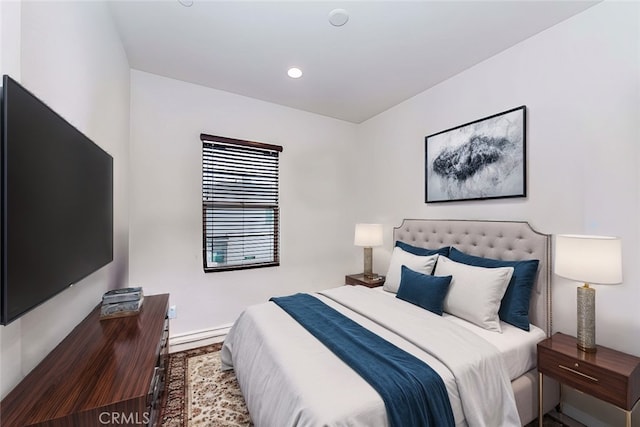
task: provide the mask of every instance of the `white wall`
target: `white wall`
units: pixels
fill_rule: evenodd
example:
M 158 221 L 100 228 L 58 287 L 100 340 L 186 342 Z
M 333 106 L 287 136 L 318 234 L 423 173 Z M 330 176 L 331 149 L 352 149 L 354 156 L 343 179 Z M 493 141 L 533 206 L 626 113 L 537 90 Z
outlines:
M 361 197 L 361 212 L 378 211 L 376 220 L 385 224 L 389 239 L 385 251 L 378 251 L 377 268 L 384 270 L 391 250 L 391 228 L 400 224 L 402 218 L 445 218 L 527 220 L 540 231 L 553 234 L 574 233 L 615 235 L 622 237 L 624 283 L 619 286 L 597 286 L 597 343 L 640 356 L 640 318 L 637 313 L 640 296 L 640 178 L 638 172 L 640 147 L 640 3 L 604 2 L 515 46 L 362 124 L 358 130 L 359 152 L 368 153 L 369 168 L 360 170 L 359 188 L 369 191 Z M 434 204 L 424 204 L 424 136 L 518 106 L 527 105 L 528 198 Z M 576 335 L 576 283 L 553 277 L 553 330 Z
M 127 187 L 129 160 L 129 65 L 105 2 L 32 2 L 19 2 L 19 37 L 2 38 L 3 72 L 13 75 L 27 88 L 114 157 L 114 261 L 110 264 L 7 326 L 1 327 L 0 380 L 0 393 L 2 397 L 76 326 L 92 309 L 106 290 L 127 285 L 128 277 L 128 191 Z M 20 62 L 19 70 L 14 66 L 5 68 L 4 56 L 5 48 L 19 52 Z M 3 1 L 3 18 L 5 9 Z
M 246 306 L 265 301 L 272 296 L 319 289 L 344 284 L 344 275 L 358 270 L 357 248 L 353 247 L 353 228 L 356 217 L 352 210 L 358 196 L 353 185 L 355 125 L 345 122 L 134 70 L 131 75 L 130 282 L 142 286 L 148 294 L 170 292 L 171 303 L 177 306 L 177 318 L 171 322 L 171 336 L 221 326 L 232 322 Z M 257 141 L 284 146 L 280 158 L 281 265 L 277 267 L 204 274 L 202 262 L 201 159 L 200 133 Z
M 132 72 L 131 282 L 153 292 L 171 292 L 179 317 L 172 325 L 172 335 L 232 322 L 241 308 L 281 292 L 310 289 L 340 282 L 344 269 L 359 269 L 362 255 L 350 245 L 354 221 L 377 221 L 386 224 L 386 247 L 374 251 L 375 268 L 382 273 L 386 268 L 391 247 L 391 231 L 404 217 L 526 219 L 542 232 L 611 234 L 623 237 L 625 281 L 623 285 L 598 288 L 598 343 L 640 355 L 640 341 L 627 338 L 640 330 L 640 320 L 632 315 L 640 292 L 640 272 L 635 263 L 639 253 L 640 180 L 636 166 L 640 158 L 638 118 L 640 114 L 638 3 L 608 1 L 541 33 L 362 124 L 353 125 L 243 97 L 136 71 Z M 201 263 L 201 213 L 193 207 L 200 204 L 200 132 L 284 145 L 282 189 L 283 216 L 282 235 L 283 266 L 275 269 L 203 274 Z M 528 198 L 425 205 L 424 200 L 424 136 L 523 104 L 527 105 Z M 554 285 L 554 315 L 555 330 L 575 334 L 575 291 L 573 283 L 556 278 Z M 317 262 L 317 254 L 324 254 L 323 262 Z
M 0 2 L 0 74 L 9 74 L 19 80 L 20 74 L 20 24 L 21 2 Z M 21 328 L 19 322 L 12 328 L 0 327 L 0 397 L 4 396 L 10 387 L 22 378 L 21 367 Z
M 172 336 L 231 323 L 244 307 L 276 295 L 342 284 L 344 274 L 361 270 L 361 250 L 352 246 L 353 224 L 359 221 L 383 222 L 386 227 L 385 248 L 374 250 L 375 270 L 385 272 L 391 247 L 391 228 L 405 218 L 525 219 L 545 233 L 591 233 L 620 235 L 624 246 L 624 285 L 597 288 L 598 342 L 640 356 L 640 319 L 634 314 L 640 295 L 639 237 L 640 183 L 636 165 L 640 163 L 640 89 L 639 4 L 606 2 L 560 24 L 359 125 L 352 124 L 137 71 L 129 72 L 126 59 L 103 2 L 22 3 L 21 36 L 7 40 L 7 10 L 3 2 L 1 10 L 2 71 L 21 74 L 20 81 L 115 157 L 115 262 L 7 327 L 0 327 L 0 391 L 2 396 L 87 314 L 104 290 L 117 286 L 142 285 L 148 294 L 170 292 L 179 316 L 172 324 Z M 281 267 L 206 274 L 202 271 L 200 195 L 201 151 L 200 132 L 283 145 L 281 161 Z M 529 197 L 523 199 L 424 205 L 424 136 L 523 104 L 527 104 Z M 575 334 L 575 284 L 555 278 L 554 289 L 554 330 Z M 19 50 L 23 59 L 18 66 L 9 66 L 6 57 Z M 129 147 L 129 107 L 132 111 Z

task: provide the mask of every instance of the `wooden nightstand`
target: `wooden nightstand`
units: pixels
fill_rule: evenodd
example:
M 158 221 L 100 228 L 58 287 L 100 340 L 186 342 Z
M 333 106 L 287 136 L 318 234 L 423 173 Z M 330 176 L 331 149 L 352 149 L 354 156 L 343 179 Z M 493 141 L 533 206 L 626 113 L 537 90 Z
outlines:
M 631 427 L 631 415 L 640 400 L 640 358 L 601 346 L 597 346 L 597 353 L 586 353 L 576 348 L 576 338 L 561 333 L 557 333 L 537 344 L 537 365 L 539 373 L 539 401 L 542 402 L 542 388 L 543 374 L 553 378 L 559 382 L 561 386 L 565 384 L 575 389 L 614 405 L 624 411 L 626 415 L 626 426 Z M 539 425 L 542 426 L 542 408 L 539 404 Z
M 365 278 L 363 273 L 347 275 L 345 277 L 345 285 L 360 285 L 372 288 L 384 285 L 385 280 L 385 276 L 378 276 L 374 279 L 369 279 Z

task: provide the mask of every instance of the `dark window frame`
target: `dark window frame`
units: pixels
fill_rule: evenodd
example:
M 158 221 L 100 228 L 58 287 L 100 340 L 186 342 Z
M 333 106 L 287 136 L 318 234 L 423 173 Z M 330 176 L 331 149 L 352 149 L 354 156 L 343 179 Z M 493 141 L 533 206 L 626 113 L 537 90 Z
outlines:
M 283 151 L 283 146 L 205 134 L 200 135 L 202 146 L 202 257 L 204 272 L 214 272 L 280 266 L 280 240 L 279 236 L 280 220 L 279 193 L 279 153 Z M 264 186 L 253 182 L 237 185 L 237 181 L 214 184 L 214 170 L 221 176 L 229 174 L 266 175 Z M 237 232 L 233 237 L 236 247 L 242 246 L 241 255 L 227 263 L 227 245 L 230 238 L 228 233 L 225 237 L 214 237 L 215 223 L 226 225 L 222 229 L 227 232 L 236 231 L 238 226 L 242 226 L 242 232 Z M 248 253 L 254 243 L 254 251 L 262 251 L 256 247 L 266 248 L 268 255 L 273 243 L 272 260 L 251 262 L 251 257 L 244 257 L 245 243 L 249 248 Z M 211 265 L 215 246 L 224 244 L 223 255 L 225 262 L 218 265 Z M 264 226 L 260 220 L 256 221 L 252 215 L 262 214 L 266 211 L 271 211 L 272 228 L 270 220 Z M 246 230 L 255 225 L 261 232 L 266 229 L 269 233 L 245 234 Z M 259 160 L 262 158 L 269 161 L 247 165 L 251 159 Z M 231 216 L 233 225 L 223 222 Z M 220 162 L 216 169 L 216 161 Z

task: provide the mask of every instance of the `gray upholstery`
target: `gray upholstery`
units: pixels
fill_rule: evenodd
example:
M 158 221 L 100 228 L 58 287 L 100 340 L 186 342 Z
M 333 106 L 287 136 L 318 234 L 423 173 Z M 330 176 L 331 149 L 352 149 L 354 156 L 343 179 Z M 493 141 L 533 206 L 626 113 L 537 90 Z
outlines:
M 463 252 L 472 255 L 510 261 L 514 260 L 535 259 L 540 260 L 537 281 L 532 292 L 530 308 L 530 322 L 541 328 L 550 336 L 552 328 L 550 288 L 550 264 L 551 248 L 550 235 L 534 231 L 527 222 L 505 221 L 451 220 L 405 219 L 401 225 L 394 229 L 394 242 L 398 240 L 415 246 L 433 249 L 451 245 Z
M 526 222 L 496 221 L 405 219 L 400 227 L 394 228 L 394 245 L 397 240 L 416 246 L 433 249 L 449 246 L 453 246 L 467 254 L 503 260 L 513 260 L 536 259 L 540 260 L 537 281 L 532 292 L 529 314 L 531 322 L 545 331 L 548 337 L 552 333 L 551 299 L 550 285 L 551 281 L 551 239 L 549 235 L 537 232 Z M 511 381 L 522 426 L 537 418 L 538 406 L 537 369 L 533 369 L 524 375 Z M 549 412 L 560 400 L 558 383 L 548 378 L 543 382 L 544 392 L 543 414 Z

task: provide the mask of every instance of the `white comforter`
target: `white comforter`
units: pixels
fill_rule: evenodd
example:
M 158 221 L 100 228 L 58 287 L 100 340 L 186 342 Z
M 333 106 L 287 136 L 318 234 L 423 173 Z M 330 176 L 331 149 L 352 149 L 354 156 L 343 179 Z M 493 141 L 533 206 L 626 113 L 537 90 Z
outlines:
M 224 369 L 234 369 L 253 421 L 257 427 L 318 426 L 388 426 L 383 400 L 374 389 L 286 313 L 273 303 L 265 303 L 250 307 L 244 311 L 235 323 L 225 341 L 221 354 Z M 416 306 L 363 287 L 345 286 L 324 291 L 317 297 L 343 314 L 429 364 L 442 377 L 447 389 L 457 425 L 482 426 L 516 426 L 520 424 L 510 383 L 501 356 L 493 346 L 468 330 Z

